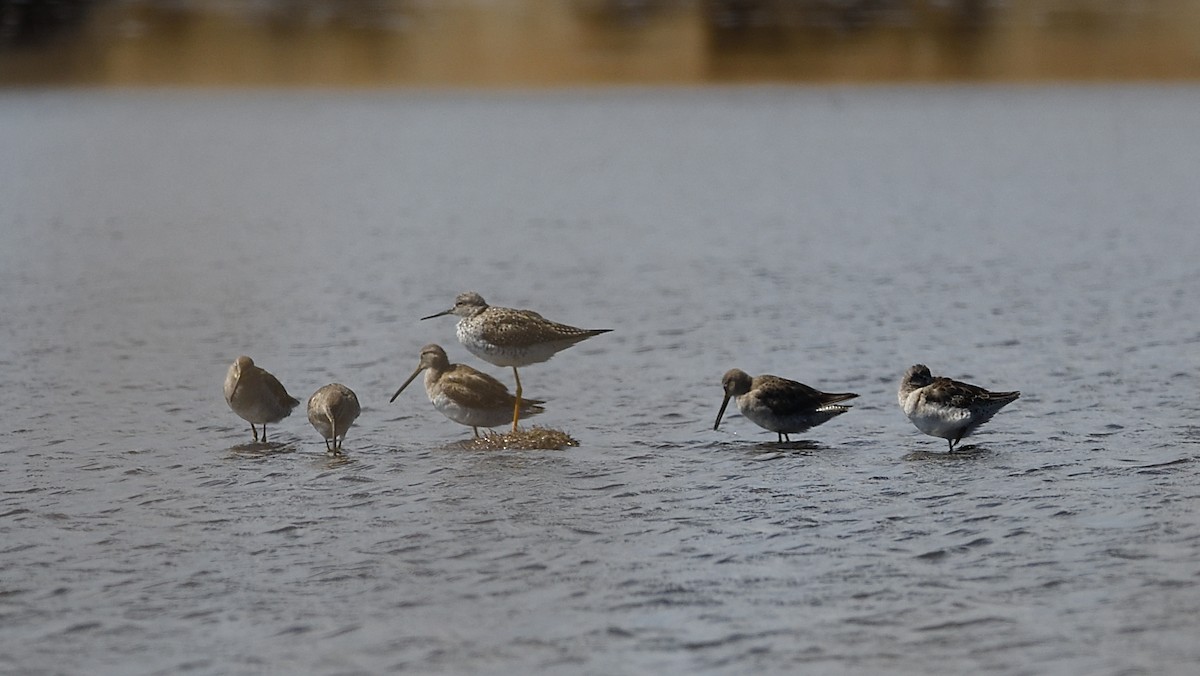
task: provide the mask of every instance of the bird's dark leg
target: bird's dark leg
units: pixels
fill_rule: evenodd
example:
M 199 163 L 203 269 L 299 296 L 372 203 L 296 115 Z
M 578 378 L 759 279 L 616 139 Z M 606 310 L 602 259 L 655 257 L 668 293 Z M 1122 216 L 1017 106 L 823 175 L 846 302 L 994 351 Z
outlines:
M 473 428 L 475 438 L 479 438 L 480 436 L 479 432 L 478 431 L 478 427 L 473 426 L 472 430 Z
M 253 438 L 255 442 L 258 442 L 259 438 L 258 432 L 256 427 L 255 427 L 254 423 L 251 423 Z
M 262 423 L 262 441 L 263 443 L 267 443 L 267 430 L 266 423 Z

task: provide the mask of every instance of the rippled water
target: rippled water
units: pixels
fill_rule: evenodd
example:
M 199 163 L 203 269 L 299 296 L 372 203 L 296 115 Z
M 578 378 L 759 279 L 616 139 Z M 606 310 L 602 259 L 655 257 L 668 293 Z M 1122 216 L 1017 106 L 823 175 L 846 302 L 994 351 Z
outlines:
M 314 673 L 815 673 L 1192 674 L 1200 660 L 1200 426 L 1199 422 L 1200 89 L 1148 88 L 760 89 L 483 94 L 361 94 L 10 92 L 0 94 L 0 348 L 4 425 L 0 432 L 0 670 L 26 674 Z M 570 431 L 582 445 L 562 452 L 468 452 L 454 446 L 471 431 L 442 418 L 415 387 L 387 404 L 427 341 L 511 384 L 509 372 L 479 363 L 454 342 L 452 318 L 420 322 L 466 289 L 579 326 L 615 329 L 523 372 L 526 393 L 551 402 L 537 422 Z M 330 380 L 355 388 L 365 410 L 334 461 L 300 412 L 272 428 L 273 444 L 257 446 L 220 394 L 227 364 L 246 352 L 303 399 Z M 785 446 L 735 413 L 713 432 L 722 372 L 733 367 L 861 394 L 853 410 Z M 900 373 L 919 360 L 940 373 L 1023 394 L 953 456 L 907 423 L 894 400 Z

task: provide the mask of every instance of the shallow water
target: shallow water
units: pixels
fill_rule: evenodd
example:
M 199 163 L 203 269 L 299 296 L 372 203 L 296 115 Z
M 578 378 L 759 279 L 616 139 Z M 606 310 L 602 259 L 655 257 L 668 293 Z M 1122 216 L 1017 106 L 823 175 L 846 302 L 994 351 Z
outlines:
M 0 95 L 0 361 L 2 365 L 0 670 L 31 674 L 318 673 L 798 673 L 1192 674 L 1200 658 L 1200 426 L 1197 422 L 1199 339 L 1200 89 L 1141 88 L 756 89 L 485 94 L 7 92 Z M 471 431 L 440 416 L 415 386 L 387 404 L 428 341 L 511 384 L 511 372 L 481 364 L 455 343 L 453 318 L 420 321 L 465 289 L 578 326 L 615 329 L 521 373 L 527 395 L 549 400 L 537 422 L 569 431 L 582 446 L 559 452 L 467 452 L 454 446 Z M 330 459 L 300 410 L 271 430 L 271 445 L 255 444 L 220 396 L 227 364 L 248 353 L 302 399 L 331 380 L 353 387 L 364 407 L 341 460 Z M 783 446 L 732 410 L 714 433 L 722 373 L 732 366 L 860 395 L 851 411 Z M 900 374 L 918 360 L 938 373 L 1024 394 L 952 455 L 905 420 L 894 398 Z

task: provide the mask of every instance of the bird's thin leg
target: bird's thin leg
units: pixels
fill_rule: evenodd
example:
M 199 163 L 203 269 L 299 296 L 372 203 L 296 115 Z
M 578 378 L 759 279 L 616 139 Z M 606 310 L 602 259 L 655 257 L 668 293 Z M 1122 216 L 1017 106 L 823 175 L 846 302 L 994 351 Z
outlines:
M 516 390 L 515 394 L 513 418 L 512 432 L 516 434 L 519 416 L 522 394 L 522 387 L 519 379 L 519 375 L 515 366 L 513 368 L 516 385 Z
M 478 427 L 473 426 L 473 429 L 475 438 L 479 438 L 480 436 L 479 432 L 478 431 Z
M 954 454 L 955 450 L 955 441 L 957 440 L 952 439 L 948 439 L 949 447 L 949 452 Z
M 251 423 L 253 438 L 255 442 L 259 442 L 259 437 L 257 429 L 254 424 L 255 423 Z
M 267 427 L 265 421 L 262 425 L 262 441 L 263 443 L 267 443 Z

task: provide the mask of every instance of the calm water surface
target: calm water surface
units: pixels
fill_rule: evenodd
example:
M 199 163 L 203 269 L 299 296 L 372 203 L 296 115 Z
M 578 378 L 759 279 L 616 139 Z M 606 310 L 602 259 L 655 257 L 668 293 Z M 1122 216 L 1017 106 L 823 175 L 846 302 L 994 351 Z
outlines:
M 1200 302 L 1200 88 L 625 90 L 506 95 L 7 91 L 0 95 L 0 534 L 0 671 L 25 674 L 488 673 L 824 673 L 1193 674 L 1200 663 Z M 452 318 L 420 322 L 466 289 L 579 326 L 615 329 L 522 373 L 527 394 L 550 401 L 538 422 L 570 431 L 582 445 L 562 452 L 470 452 L 454 446 L 471 431 L 440 416 L 416 387 L 387 403 L 428 341 L 511 384 L 511 373 L 478 362 L 455 342 Z M 242 352 L 275 373 L 299 399 L 334 380 L 355 388 L 364 408 L 340 462 L 329 459 L 301 411 L 273 428 L 271 445 L 256 444 L 220 395 L 225 369 Z M 786 446 L 735 413 L 713 432 L 722 372 L 733 366 L 861 395 L 853 410 Z M 944 374 L 1023 394 L 953 456 L 905 421 L 894 396 L 900 374 L 918 360 Z

